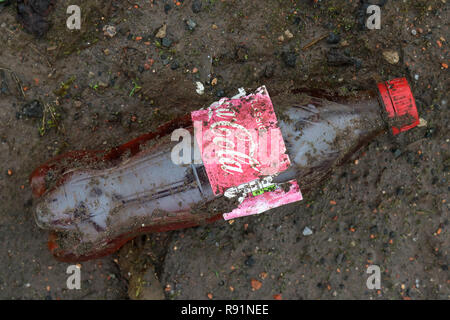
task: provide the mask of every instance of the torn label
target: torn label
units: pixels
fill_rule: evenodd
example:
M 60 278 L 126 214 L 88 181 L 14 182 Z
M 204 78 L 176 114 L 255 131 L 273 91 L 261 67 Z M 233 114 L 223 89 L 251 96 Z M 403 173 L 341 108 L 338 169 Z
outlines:
M 228 198 L 237 198 L 239 205 L 236 209 L 223 215 L 226 220 L 238 217 L 261 213 L 272 208 L 303 199 L 297 182 L 293 180 L 283 183 L 273 183 L 273 177 L 290 167 L 290 162 L 269 94 L 265 86 L 263 86 L 247 96 L 243 88 L 239 88 L 239 93 L 232 98 L 222 98 L 205 109 L 192 112 L 191 116 L 193 121 L 195 137 L 210 184 L 215 195 L 223 194 Z
M 247 196 L 239 206 L 231 212 L 223 214 L 224 219 L 228 220 L 250 215 L 259 214 L 268 210 L 274 208 L 290 203 L 302 200 L 303 198 L 299 187 L 295 179 L 286 182 L 287 186 L 282 186 L 285 184 L 274 184 L 264 188 Z

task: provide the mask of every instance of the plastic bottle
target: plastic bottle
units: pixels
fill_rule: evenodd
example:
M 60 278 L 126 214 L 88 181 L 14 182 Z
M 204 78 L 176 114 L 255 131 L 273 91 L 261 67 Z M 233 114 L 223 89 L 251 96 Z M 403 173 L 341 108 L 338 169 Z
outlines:
M 240 205 L 236 198 L 230 199 L 212 189 L 207 171 L 202 164 L 178 165 L 172 161 L 172 149 L 180 142 L 171 140 L 171 133 L 176 129 L 194 130 L 190 114 L 161 126 L 157 131 L 142 136 L 109 151 L 74 151 L 57 157 L 40 166 L 32 173 L 30 180 L 35 200 L 35 218 L 39 227 L 50 230 L 49 248 L 57 259 L 64 261 L 82 261 L 107 255 L 115 251 L 132 238 L 144 233 L 166 231 L 189 227 L 224 219 L 224 213 L 230 213 Z M 415 101 L 405 77 L 378 84 L 378 92 L 362 92 L 353 99 L 346 99 L 345 103 L 330 101 L 334 99 L 317 93 L 302 92 L 301 101 L 287 102 L 275 107 L 278 122 L 291 164 L 286 169 L 274 176 L 272 182 L 282 187 L 288 181 L 296 181 L 303 194 L 315 187 L 338 165 L 342 163 L 357 150 L 383 132 L 390 129 L 393 135 L 414 128 L 419 122 Z M 247 197 L 261 200 L 254 194 Z M 284 192 L 293 190 L 291 184 Z M 239 98 L 248 101 L 248 96 Z

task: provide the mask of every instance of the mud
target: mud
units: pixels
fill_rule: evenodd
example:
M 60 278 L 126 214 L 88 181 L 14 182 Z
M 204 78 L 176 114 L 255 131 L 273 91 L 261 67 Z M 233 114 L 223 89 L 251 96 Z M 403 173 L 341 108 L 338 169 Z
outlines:
M 406 115 L 398 116 L 397 115 L 395 116 L 387 119 L 387 122 L 390 127 L 401 128 L 412 124 L 416 122 L 416 119 L 412 116 L 409 114 L 404 114 Z
M 50 29 L 51 25 L 47 18 L 48 16 L 55 6 L 56 0 L 17 0 L 17 15 L 18 21 L 20 21 L 25 29 L 27 31 L 37 37 L 42 37 Z
M 448 176 L 449 172 L 448 109 L 448 3 L 441 1 L 387 1 L 382 8 L 382 29 L 366 30 L 360 20 L 363 6 L 357 1 L 203 1 L 199 13 L 192 12 L 192 1 L 187 0 L 164 13 L 164 1 L 138 1 L 137 8 L 124 1 L 92 1 L 80 5 L 83 13 L 81 31 L 68 31 L 66 26 L 68 0 L 60 0 L 47 18 L 53 27 L 39 40 L 23 30 L 16 18 L 16 7 L 12 5 L 0 8 L 0 39 L 3 45 L 0 54 L 0 101 L 0 163 L 0 235 L 1 245 L 0 297 L 6 299 L 112 299 L 128 297 L 128 276 L 120 271 L 117 258 L 136 264 L 136 270 L 144 270 L 152 264 L 162 284 L 166 298 L 207 299 L 210 292 L 217 299 L 270 299 L 279 294 L 285 299 L 448 299 L 450 295 L 448 265 Z M 278 97 L 301 94 L 299 89 L 324 90 L 332 96 L 352 96 L 356 91 L 373 89 L 376 82 L 406 75 L 411 85 L 421 116 L 428 124 L 397 136 L 382 134 L 338 168 L 320 188 L 311 191 L 304 200 L 260 215 L 179 231 L 151 235 L 152 240 L 141 244 L 137 251 L 148 256 L 158 256 L 158 264 L 151 259 L 146 266 L 140 254 L 127 256 L 125 250 L 109 257 L 82 263 L 82 290 L 67 290 L 67 264 L 55 261 L 47 248 L 47 234 L 35 226 L 28 177 L 35 168 L 54 156 L 70 150 L 106 150 L 156 128 L 167 121 L 215 101 L 221 96 L 233 96 L 241 86 L 250 92 L 265 83 L 278 114 Z M 42 119 L 15 118 L 24 104 L 35 99 L 60 108 L 47 111 L 58 123 L 47 123 L 42 132 Z M 378 264 L 383 272 L 380 291 L 366 289 L 367 265 Z M 327 58 L 332 47 L 355 63 L 329 65 Z M 165 22 L 171 43 L 167 48 L 154 35 Z M 394 66 L 383 59 L 384 49 L 399 52 L 400 61 Z M 341 36 L 338 45 L 316 40 L 332 32 Z M 103 34 L 103 25 L 115 25 L 118 34 L 111 38 Z M 197 95 L 195 81 L 205 84 L 205 94 Z M 259 279 L 262 283 L 260 290 L 252 290 L 251 279 Z M 192 31 L 185 26 L 189 18 L 197 23 Z M 314 232 L 304 237 L 302 231 L 307 226 Z M 285 35 L 286 29 L 294 35 L 291 39 Z M 65 91 L 63 85 L 74 79 Z M 171 239 L 161 241 L 167 233 Z
M 221 214 L 230 212 L 239 206 L 238 197 L 228 198 L 224 196 L 220 196 L 211 201 L 206 201 L 202 203 L 197 204 L 196 206 L 191 209 L 191 213 L 195 216 L 196 215 L 202 214 L 201 220 L 205 218 L 205 213 L 207 213 L 206 217 L 213 217 Z

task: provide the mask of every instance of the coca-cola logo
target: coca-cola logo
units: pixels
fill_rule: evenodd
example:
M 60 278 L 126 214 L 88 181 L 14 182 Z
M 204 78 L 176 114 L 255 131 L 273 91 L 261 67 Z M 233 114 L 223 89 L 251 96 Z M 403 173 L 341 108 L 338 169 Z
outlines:
M 239 123 L 236 114 L 237 110 L 232 110 L 232 105 L 226 100 L 222 100 L 217 104 L 212 106 L 208 109 L 209 123 L 209 127 L 203 135 L 203 151 L 202 153 L 204 162 L 212 161 L 218 163 L 223 171 L 229 174 L 243 173 L 242 165 L 246 165 L 260 173 L 260 163 L 256 158 L 257 144 L 250 130 Z
M 266 176 L 276 174 L 286 169 L 289 165 L 289 159 L 285 152 L 286 151 L 270 98 L 265 87 L 261 87 L 253 94 L 235 99 L 224 98 L 212 104 L 205 110 L 199 110 L 192 113 L 196 145 L 209 178 L 215 194 L 221 193 L 229 187 L 238 185 Z

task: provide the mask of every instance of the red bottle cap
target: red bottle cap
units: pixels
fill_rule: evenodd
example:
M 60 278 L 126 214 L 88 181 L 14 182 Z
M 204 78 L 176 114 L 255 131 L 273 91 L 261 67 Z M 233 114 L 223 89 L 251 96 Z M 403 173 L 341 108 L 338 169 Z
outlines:
M 418 125 L 419 123 L 419 117 L 415 101 L 410 87 L 406 79 L 407 78 L 397 78 L 392 80 L 384 82 L 378 84 L 378 87 L 382 102 L 387 112 L 392 130 L 393 136 L 408 130 Z

